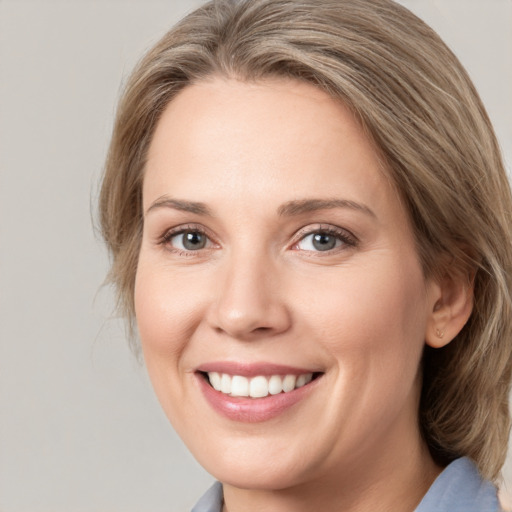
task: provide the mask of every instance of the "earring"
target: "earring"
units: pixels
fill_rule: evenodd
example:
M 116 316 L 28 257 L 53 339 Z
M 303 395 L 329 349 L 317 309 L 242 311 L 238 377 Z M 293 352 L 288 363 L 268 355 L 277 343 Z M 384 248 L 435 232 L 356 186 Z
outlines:
M 443 332 L 445 331 L 441 331 L 438 329 L 436 329 L 436 336 L 441 339 L 443 338 L 445 333 Z

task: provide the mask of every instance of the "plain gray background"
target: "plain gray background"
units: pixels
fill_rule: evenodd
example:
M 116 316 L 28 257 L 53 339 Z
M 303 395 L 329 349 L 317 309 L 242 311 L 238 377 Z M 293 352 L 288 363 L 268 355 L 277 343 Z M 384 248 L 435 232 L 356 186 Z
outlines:
M 169 426 L 153 395 L 144 370 L 129 352 L 120 320 L 112 317 L 112 293 L 101 286 L 109 261 L 92 227 L 90 207 L 94 211 L 98 185 L 121 81 L 142 53 L 180 17 L 202 2 L 194 0 L 0 0 L 0 512 L 84 512 L 187 511 L 212 480 L 195 462 Z M 402 1 L 434 27 L 458 55 L 474 79 L 492 118 L 510 170 L 512 161 L 512 0 L 406 0 Z M 512 463 L 510 456 L 504 474 L 512 491 Z

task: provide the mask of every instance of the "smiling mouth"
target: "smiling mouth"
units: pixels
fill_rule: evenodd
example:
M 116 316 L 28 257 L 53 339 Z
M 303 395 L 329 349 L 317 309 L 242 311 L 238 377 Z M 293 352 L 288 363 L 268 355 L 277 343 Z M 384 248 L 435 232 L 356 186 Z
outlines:
M 307 385 L 320 376 L 322 372 L 310 373 L 306 373 L 298 375 L 289 374 L 285 375 L 277 375 L 248 377 L 240 375 L 231 375 L 226 373 L 214 372 L 200 372 L 211 387 L 223 394 L 232 397 L 262 398 L 283 393 L 288 393 Z

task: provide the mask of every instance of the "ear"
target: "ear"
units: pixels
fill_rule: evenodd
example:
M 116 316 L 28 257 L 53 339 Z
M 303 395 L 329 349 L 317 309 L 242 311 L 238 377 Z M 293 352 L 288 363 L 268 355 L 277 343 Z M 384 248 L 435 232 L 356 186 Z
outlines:
M 425 340 L 428 345 L 434 348 L 440 348 L 451 342 L 459 333 L 467 322 L 471 314 L 473 307 L 474 277 L 462 274 L 454 275 L 445 274 L 443 278 L 431 283 L 432 300 L 430 302 L 431 311 L 427 322 Z

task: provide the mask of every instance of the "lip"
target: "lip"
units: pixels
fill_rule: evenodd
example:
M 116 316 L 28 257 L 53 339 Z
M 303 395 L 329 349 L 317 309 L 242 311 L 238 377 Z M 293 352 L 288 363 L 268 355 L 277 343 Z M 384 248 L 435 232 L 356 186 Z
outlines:
M 277 417 L 308 396 L 316 387 L 322 375 L 307 369 L 292 368 L 287 366 L 270 364 L 248 364 L 228 362 L 220 362 L 201 365 L 194 374 L 203 395 L 208 403 L 216 412 L 232 421 L 247 423 L 255 423 L 267 421 Z M 319 376 L 306 385 L 288 392 L 269 396 L 262 398 L 232 397 L 214 389 L 205 378 L 204 373 L 213 372 L 226 373 L 232 375 L 240 375 L 248 377 L 292 374 L 297 375 L 308 373 L 315 373 Z
M 252 363 L 244 363 L 228 361 L 221 361 L 202 364 L 196 368 L 196 372 L 200 372 L 204 373 L 213 372 L 224 373 L 232 375 L 238 375 L 248 377 L 264 376 L 269 377 L 273 375 L 298 375 L 310 373 L 317 373 L 323 371 L 319 369 L 300 368 L 277 364 L 260 362 Z

